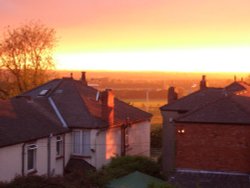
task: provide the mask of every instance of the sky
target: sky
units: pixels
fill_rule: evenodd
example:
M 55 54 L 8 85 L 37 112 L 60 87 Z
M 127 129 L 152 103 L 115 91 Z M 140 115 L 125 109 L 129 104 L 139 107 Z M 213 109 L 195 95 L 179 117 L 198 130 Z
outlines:
M 131 0 L 29 0 L 0 0 L 0 36 L 7 26 L 15 27 L 30 21 L 40 21 L 47 26 L 53 28 L 57 31 L 58 43 L 54 53 L 54 56 L 58 69 L 83 70 L 103 70 L 144 71 L 167 71 L 190 72 L 250 72 L 250 0 L 244 0 Z

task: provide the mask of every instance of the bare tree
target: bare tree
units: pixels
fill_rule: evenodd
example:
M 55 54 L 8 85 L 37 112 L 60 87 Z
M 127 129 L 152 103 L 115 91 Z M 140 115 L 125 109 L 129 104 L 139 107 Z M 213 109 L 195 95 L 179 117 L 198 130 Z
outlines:
M 7 72 L 8 77 L 8 82 L 12 84 L 15 87 L 9 87 L 17 91 L 7 91 L 1 88 L 0 84 L 0 91 L 2 91 L 2 94 L 9 95 L 14 95 L 28 90 L 45 82 L 49 79 L 48 76 L 48 70 L 54 69 L 55 65 L 53 61 L 52 54 L 54 48 L 56 43 L 55 30 L 47 27 L 39 23 L 32 22 L 13 29 L 8 28 L 6 33 L 4 35 L 2 42 L 0 42 L 0 68 L 2 69 L 2 73 Z

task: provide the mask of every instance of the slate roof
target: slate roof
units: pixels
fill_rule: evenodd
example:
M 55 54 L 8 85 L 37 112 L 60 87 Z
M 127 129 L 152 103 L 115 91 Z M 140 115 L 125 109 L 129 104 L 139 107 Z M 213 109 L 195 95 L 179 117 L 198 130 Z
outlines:
M 5 100 L 0 100 L 0 147 L 6 146 L 29 141 L 41 138 L 48 137 L 51 133 L 55 135 L 63 133 L 68 132 L 68 129 L 62 127 L 59 121 L 55 115 L 54 116 L 53 110 L 47 100 L 41 99 L 33 100 L 31 101 L 24 98 L 12 98 L 14 99 L 3 101 Z
M 238 82 L 234 82 L 229 85 L 225 87 L 226 90 L 232 92 L 245 92 L 250 91 L 250 86 L 246 83 L 242 81 Z
M 204 123 L 208 123 L 227 124 L 250 124 L 250 99 L 249 97 L 234 95 L 229 95 L 221 98 L 213 102 L 196 109 L 176 119 L 177 122 Z
M 211 103 L 224 95 L 225 95 L 225 91 L 221 88 L 205 88 L 207 89 L 199 90 L 191 94 L 181 98 L 169 104 L 165 105 L 160 108 L 163 111 L 177 111 L 186 112 L 197 108 L 205 104 Z
M 30 96 L 33 98 L 46 98 L 51 97 L 55 103 L 60 112 L 67 124 L 71 128 L 104 128 L 108 126 L 108 122 L 104 121 L 101 115 L 101 105 L 102 105 L 100 101 L 96 101 L 96 97 L 98 90 L 89 86 L 82 84 L 81 81 L 70 78 L 64 78 L 62 79 L 56 79 L 49 82 L 43 85 L 25 93 L 21 96 Z M 115 99 L 115 106 L 114 111 L 115 117 L 114 121 L 115 127 L 126 123 L 126 120 L 128 117 L 131 123 L 146 121 L 151 119 L 152 115 L 139 109 L 127 104 L 116 98 Z M 39 96 L 39 93 L 44 90 L 49 90 L 45 96 Z
M 224 88 L 208 88 L 197 91 L 191 94 L 181 98 L 169 104 L 165 105 L 160 108 L 163 111 L 173 111 L 184 112 L 175 121 L 179 122 L 206 123 L 231 124 L 250 124 L 250 99 L 249 95 L 250 91 L 250 86 L 243 82 L 234 82 Z

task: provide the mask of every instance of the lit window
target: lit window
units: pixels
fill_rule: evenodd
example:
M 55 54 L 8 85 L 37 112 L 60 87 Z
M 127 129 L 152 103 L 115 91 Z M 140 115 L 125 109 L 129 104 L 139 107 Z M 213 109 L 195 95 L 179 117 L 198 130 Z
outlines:
M 176 131 L 180 134 L 184 134 L 185 133 L 185 129 L 179 129 Z
M 62 156 L 63 154 L 63 143 L 62 136 L 57 136 L 56 141 L 56 156 Z
M 30 145 L 29 145 L 27 149 L 27 169 L 28 171 L 32 171 L 36 169 L 36 154 L 37 146 L 34 144 Z
M 73 153 L 78 155 L 89 156 L 91 154 L 90 145 L 90 131 L 88 130 L 80 131 L 81 130 L 77 131 L 73 131 Z

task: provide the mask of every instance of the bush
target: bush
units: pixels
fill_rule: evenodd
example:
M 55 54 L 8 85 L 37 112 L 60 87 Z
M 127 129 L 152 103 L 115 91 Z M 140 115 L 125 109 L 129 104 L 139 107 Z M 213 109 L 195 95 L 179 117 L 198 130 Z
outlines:
M 154 126 L 156 127 L 152 129 L 151 132 L 151 147 L 154 148 L 161 148 L 162 146 L 162 127 L 158 126 Z
M 23 176 L 18 176 L 10 182 L 8 183 L 1 183 L 0 186 L 2 188 L 65 188 L 63 178 L 61 177 L 57 177 L 49 178 L 45 176 L 27 176 L 21 177 Z
M 110 181 L 113 179 L 118 178 L 122 176 L 124 176 L 135 171 L 139 171 L 146 174 L 156 177 L 162 178 L 161 174 L 160 173 L 160 167 L 157 163 L 150 159 L 145 157 L 137 156 L 125 156 L 123 157 L 117 157 L 112 159 L 110 163 L 106 166 L 105 166 L 100 170 L 96 173 L 97 186 L 103 187 L 103 185 L 105 185 Z

